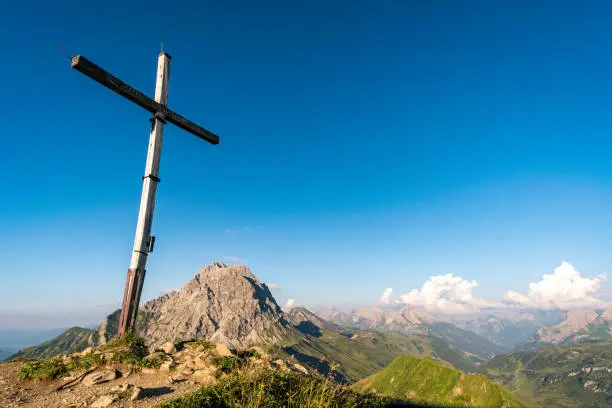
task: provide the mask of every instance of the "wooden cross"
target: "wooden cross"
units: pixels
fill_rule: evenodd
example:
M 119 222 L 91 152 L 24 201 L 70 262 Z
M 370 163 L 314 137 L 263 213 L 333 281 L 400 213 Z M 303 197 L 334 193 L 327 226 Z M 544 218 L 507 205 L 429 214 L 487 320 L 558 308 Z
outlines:
M 160 181 L 158 176 L 164 123 L 169 122 L 213 144 L 219 144 L 219 137 L 167 108 L 169 74 L 171 57 L 166 52 L 161 52 L 158 57 L 158 66 L 154 100 L 150 98 L 81 56 L 75 56 L 71 62 L 71 66 L 77 70 L 147 110 L 153 114 L 145 171 L 143 178 L 143 186 L 135 239 L 131 261 L 127 276 L 118 330 L 118 336 L 133 331 L 145 276 L 146 272 L 145 268 L 148 253 L 152 252 L 155 239 L 151 234 L 151 230 L 157 186 Z

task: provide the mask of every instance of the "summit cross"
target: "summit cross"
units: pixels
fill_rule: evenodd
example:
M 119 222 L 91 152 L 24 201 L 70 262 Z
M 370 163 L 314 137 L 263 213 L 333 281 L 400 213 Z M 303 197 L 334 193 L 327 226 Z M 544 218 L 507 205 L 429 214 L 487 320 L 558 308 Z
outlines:
M 145 276 L 146 272 L 146 262 L 148 254 L 153 251 L 155 237 L 151 235 L 152 221 L 154 210 L 157 185 L 160 181 L 159 176 L 159 167 L 164 125 L 169 122 L 213 144 L 219 144 L 219 137 L 166 107 L 168 98 L 168 88 L 171 58 L 166 52 L 161 52 L 158 57 L 157 75 L 154 100 L 104 70 L 80 55 L 75 56 L 71 61 L 71 67 L 82 73 L 152 113 L 150 134 L 142 192 L 133 250 L 130 266 L 127 275 L 118 330 L 118 336 L 133 331 Z

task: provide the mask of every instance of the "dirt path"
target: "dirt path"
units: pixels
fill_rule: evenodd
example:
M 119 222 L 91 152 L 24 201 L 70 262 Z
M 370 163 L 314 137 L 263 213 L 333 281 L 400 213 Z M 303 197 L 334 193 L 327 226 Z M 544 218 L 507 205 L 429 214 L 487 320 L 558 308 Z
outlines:
M 0 363 L 0 408 L 22 407 L 51 408 L 83 407 L 90 406 L 102 396 L 111 394 L 111 387 L 128 383 L 133 386 L 123 398 L 113 403 L 110 407 L 151 407 L 167 399 L 173 398 L 187 394 L 199 388 L 199 384 L 188 380 L 177 382 L 169 381 L 170 373 L 157 370 L 155 374 L 129 374 L 108 382 L 87 387 L 80 383 L 73 387 L 59 391 L 55 391 L 66 380 L 58 380 L 39 382 L 27 381 L 23 382 L 16 379 L 20 363 Z M 130 395 L 134 387 L 139 387 L 143 389 L 141 398 L 135 401 L 130 401 Z

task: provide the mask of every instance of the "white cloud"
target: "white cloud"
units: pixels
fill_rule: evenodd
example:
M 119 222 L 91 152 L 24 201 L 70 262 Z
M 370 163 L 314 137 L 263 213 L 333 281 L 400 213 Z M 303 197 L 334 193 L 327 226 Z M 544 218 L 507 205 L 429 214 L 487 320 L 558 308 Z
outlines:
M 273 283 L 270 283 L 268 284 L 267 285 L 270 290 L 280 290 L 280 288 L 277 284 Z
M 445 275 L 432 276 L 425 282 L 420 290 L 414 289 L 408 293 L 400 296 L 400 302 L 416 306 L 420 306 L 431 312 L 444 313 L 462 313 L 476 311 L 481 307 L 492 306 L 494 305 L 486 300 L 474 298 L 472 292 L 474 288 L 479 284 L 475 281 L 468 281 L 460 277 L 454 276 L 450 273 Z
M 288 311 L 296 306 L 296 299 L 294 298 L 290 298 L 289 300 L 288 298 L 286 305 L 285 303 L 284 309 Z
M 231 263 L 242 263 L 243 261 L 242 259 L 234 256 L 226 256 L 225 258 L 224 256 L 224 261 Z
M 239 227 L 241 228 L 237 228 L 231 229 L 233 228 L 227 228 L 223 230 L 223 233 L 226 234 L 245 233 L 250 233 L 255 231 L 252 228 L 248 227 Z
M 597 293 L 605 276 L 601 275 L 591 278 L 582 277 L 580 273 L 570 263 L 564 262 L 554 270 L 553 274 L 545 274 L 539 282 L 530 282 L 527 294 L 523 294 L 515 291 L 507 291 L 504 297 L 506 302 L 525 307 L 548 308 L 552 308 L 597 307 L 602 305 L 601 301 L 592 295 Z
M 393 290 L 393 288 L 386 288 L 383 294 L 379 300 L 379 304 L 381 304 L 386 305 L 391 303 L 390 297 Z

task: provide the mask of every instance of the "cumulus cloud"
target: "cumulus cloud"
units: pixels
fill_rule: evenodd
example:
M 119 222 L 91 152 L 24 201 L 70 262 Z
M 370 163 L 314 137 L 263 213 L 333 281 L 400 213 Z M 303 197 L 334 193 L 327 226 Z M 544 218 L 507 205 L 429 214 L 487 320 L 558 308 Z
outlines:
M 287 302 L 284 307 L 284 309 L 288 311 L 296 306 L 296 299 L 294 298 L 289 298 L 287 301 Z
M 580 273 L 570 263 L 564 262 L 554 270 L 553 274 L 545 274 L 540 281 L 530 283 L 528 292 L 524 294 L 514 291 L 507 291 L 503 299 L 508 303 L 526 307 L 532 307 L 548 309 L 551 308 L 565 308 L 596 307 L 601 306 L 602 302 L 594 296 L 599 290 L 602 282 L 605 278 L 603 274 L 592 278 L 582 277 Z
M 267 285 L 270 290 L 280 290 L 280 288 L 277 284 L 273 283 L 270 283 L 268 284 Z
M 391 303 L 390 297 L 393 290 L 393 288 L 386 288 L 383 294 L 379 300 L 379 304 L 386 305 L 387 305 Z
M 420 290 L 414 289 L 408 293 L 400 296 L 400 302 L 416 306 L 420 306 L 431 312 L 444 313 L 463 313 L 476 311 L 482 307 L 493 306 L 493 304 L 483 299 L 474 298 L 472 292 L 474 288 L 479 284 L 475 281 L 469 281 L 451 273 L 444 275 L 432 276 L 425 282 Z

